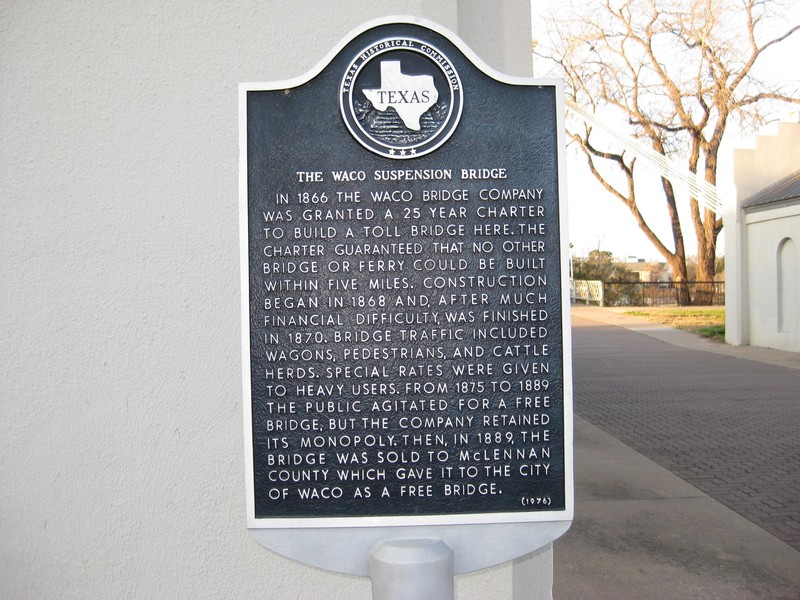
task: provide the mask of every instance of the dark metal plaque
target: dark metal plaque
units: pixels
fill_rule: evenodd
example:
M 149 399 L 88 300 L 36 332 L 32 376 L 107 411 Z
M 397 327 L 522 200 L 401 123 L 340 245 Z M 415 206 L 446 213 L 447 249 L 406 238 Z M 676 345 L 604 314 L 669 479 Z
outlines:
M 463 49 L 433 30 L 412 24 L 391 24 L 370 29 L 349 42 L 313 76 L 300 81 L 242 87 L 243 334 L 249 518 L 251 526 L 307 526 L 329 518 L 346 524 L 443 523 L 563 519 L 571 510 L 569 343 L 563 291 L 563 208 L 560 204 L 559 165 L 562 147 L 559 89 L 552 81 L 537 84 L 489 75 Z

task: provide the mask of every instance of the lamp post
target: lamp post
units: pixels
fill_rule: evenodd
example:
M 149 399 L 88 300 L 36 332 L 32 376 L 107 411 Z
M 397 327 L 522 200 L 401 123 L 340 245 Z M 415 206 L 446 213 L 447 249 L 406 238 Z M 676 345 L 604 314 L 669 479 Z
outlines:
M 570 242 L 569 245 L 570 252 L 569 257 L 570 280 L 571 282 L 574 278 L 573 265 L 573 255 L 572 253 L 573 243 Z

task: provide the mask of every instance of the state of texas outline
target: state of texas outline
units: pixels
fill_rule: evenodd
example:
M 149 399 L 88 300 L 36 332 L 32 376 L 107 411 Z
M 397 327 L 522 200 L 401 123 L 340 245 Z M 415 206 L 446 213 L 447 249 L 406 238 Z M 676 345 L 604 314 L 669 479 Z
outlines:
M 364 89 L 363 92 L 377 110 L 383 112 L 393 107 L 407 128 L 416 131 L 421 129 L 420 118 L 439 99 L 432 75 L 407 75 L 402 73 L 400 61 L 382 61 L 380 65 L 381 69 L 381 87 L 377 89 Z

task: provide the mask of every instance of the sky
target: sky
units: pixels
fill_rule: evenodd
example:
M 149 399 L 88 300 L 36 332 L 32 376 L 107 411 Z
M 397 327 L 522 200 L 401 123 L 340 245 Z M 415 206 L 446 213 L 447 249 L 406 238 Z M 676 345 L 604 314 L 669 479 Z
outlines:
M 582 153 L 571 145 L 567 149 L 567 187 L 570 239 L 575 256 L 586 256 L 590 250 L 609 250 L 616 258 L 623 259 L 630 257 L 663 262 L 663 258 L 636 225 L 628 208 L 604 189 L 589 171 Z M 800 32 L 762 58 L 765 77 L 797 80 L 800 76 L 796 64 L 796 58 L 800 53 Z M 737 147 L 753 147 L 753 138 L 732 130 L 725 137 L 718 174 L 718 190 L 726 204 L 733 201 L 732 166 L 733 149 Z M 665 243 L 672 250 L 672 237 L 660 192 L 660 184 L 654 168 L 646 170 L 654 188 L 654 203 L 641 206 L 642 212 Z M 545 16 L 552 6 L 560 6 L 564 0 L 532 0 L 532 39 L 546 40 Z M 688 193 L 678 188 L 683 233 L 688 255 L 696 255 L 696 243 L 688 208 Z M 789 2 L 789 17 L 784 24 L 800 23 L 800 2 Z M 544 76 L 546 67 L 541 59 L 534 57 L 534 76 Z M 718 255 L 724 254 L 724 228 L 718 243 Z M 776 128 L 774 122 L 759 133 L 769 133 Z M 638 161 L 637 170 L 643 167 L 643 161 Z

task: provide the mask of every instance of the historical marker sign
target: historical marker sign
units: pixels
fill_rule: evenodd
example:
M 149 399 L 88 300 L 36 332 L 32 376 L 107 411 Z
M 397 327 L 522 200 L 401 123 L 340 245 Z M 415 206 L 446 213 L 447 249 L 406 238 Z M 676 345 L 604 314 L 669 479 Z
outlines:
M 344 45 L 312 75 L 297 81 L 242 86 L 242 237 L 244 374 L 249 526 L 286 527 L 487 523 L 572 519 L 570 353 L 565 288 L 565 225 L 560 170 L 563 153 L 561 88 L 552 81 L 516 80 L 490 73 L 454 41 L 429 28 L 406 22 L 371 27 Z

